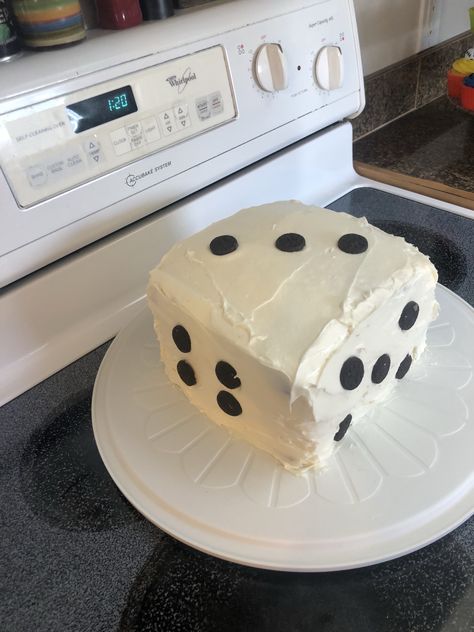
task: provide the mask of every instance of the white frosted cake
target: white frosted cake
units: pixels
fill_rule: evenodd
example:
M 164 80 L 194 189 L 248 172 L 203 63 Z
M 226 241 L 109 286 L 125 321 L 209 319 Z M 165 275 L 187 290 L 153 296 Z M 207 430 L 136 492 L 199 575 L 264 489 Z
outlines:
M 150 274 L 148 297 L 168 379 L 180 387 L 188 399 L 210 419 L 277 458 L 286 468 L 298 472 L 325 462 L 348 430 L 372 405 L 383 400 L 424 350 L 428 324 L 436 317 L 438 307 L 434 297 L 437 273 L 429 259 L 401 237 L 395 237 L 349 215 L 288 200 L 243 210 L 176 244 Z

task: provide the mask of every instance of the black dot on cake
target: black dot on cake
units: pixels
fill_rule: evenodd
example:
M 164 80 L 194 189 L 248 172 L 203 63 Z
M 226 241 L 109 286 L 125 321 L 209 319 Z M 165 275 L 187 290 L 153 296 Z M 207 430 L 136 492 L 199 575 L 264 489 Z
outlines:
M 240 404 L 236 398 L 230 393 L 226 391 L 220 391 L 217 396 L 217 402 L 222 411 L 227 414 L 231 416 L 239 416 L 242 412 L 242 408 Z
M 233 389 L 237 388 L 241 386 L 241 380 L 237 376 L 237 372 L 235 368 L 227 362 L 223 361 L 219 361 L 216 365 L 215 370 L 216 375 L 218 379 L 222 384 L 228 388 Z
M 348 414 L 339 425 L 339 428 L 337 432 L 334 436 L 334 441 L 340 441 L 345 435 L 351 423 L 352 419 L 352 415 Z
M 183 353 L 189 353 L 191 350 L 191 340 L 188 331 L 181 325 L 176 325 L 172 331 L 172 337 L 175 344 L 178 349 Z
M 343 252 L 349 254 L 360 254 L 368 250 L 368 243 L 367 239 L 363 236 L 358 234 L 353 233 L 349 233 L 342 236 L 338 241 L 338 248 Z
M 221 256 L 229 254 L 235 251 L 238 247 L 238 241 L 234 236 L 230 235 L 221 235 L 216 237 L 210 242 L 209 247 L 211 251 L 214 255 Z
M 362 361 L 357 356 L 352 356 L 346 360 L 342 366 L 340 373 L 340 383 L 345 390 L 355 390 L 360 384 L 364 376 L 364 366 Z
M 402 312 L 398 322 L 401 330 L 405 331 L 410 329 L 415 323 L 418 317 L 419 311 L 419 305 L 413 301 L 409 301 L 405 306 Z
M 276 248 L 284 252 L 297 252 L 303 250 L 306 244 L 305 239 L 302 235 L 295 233 L 285 233 L 278 237 L 275 243 Z
M 408 372 L 411 366 L 412 362 L 412 358 L 410 354 L 407 354 L 400 364 L 395 376 L 398 379 L 402 379 Z
M 188 386 L 194 386 L 197 382 L 194 370 L 190 364 L 184 360 L 180 360 L 177 365 L 177 371 L 179 376 L 184 383 Z
M 380 384 L 386 377 L 389 371 L 391 363 L 390 356 L 387 354 L 383 354 L 378 358 L 373 367 L 371 377 L 372 382 L 376 384 Z

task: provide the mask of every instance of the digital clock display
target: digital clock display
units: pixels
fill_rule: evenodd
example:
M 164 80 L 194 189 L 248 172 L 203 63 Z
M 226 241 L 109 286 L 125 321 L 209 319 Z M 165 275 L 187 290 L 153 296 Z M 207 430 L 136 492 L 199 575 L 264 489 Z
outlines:
M 124 87 L 71 104 L 66 106 L 67 113 L 73 127 L 74 133 L 79 133 L 89 129 L 109 122 L 137 111 L 137 106 L 131 86 L 124 86 Z

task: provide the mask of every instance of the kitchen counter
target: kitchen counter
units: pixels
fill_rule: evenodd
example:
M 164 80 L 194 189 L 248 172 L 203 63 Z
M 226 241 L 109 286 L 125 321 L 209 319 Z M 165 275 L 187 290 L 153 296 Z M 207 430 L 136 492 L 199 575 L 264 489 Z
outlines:
M 441 97 L 424 106 L 415 110 L 362 138 L 354 142 L 354 157 L 356 170 L 362 175 L 474 210 L 474 114 L 467 113 L 455 105 L 446 97 Z

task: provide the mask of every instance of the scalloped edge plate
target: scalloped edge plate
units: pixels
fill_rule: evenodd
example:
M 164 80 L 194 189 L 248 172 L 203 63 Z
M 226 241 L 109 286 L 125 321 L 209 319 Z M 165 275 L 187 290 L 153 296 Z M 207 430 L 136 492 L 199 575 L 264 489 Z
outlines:
M 240 441 L 199 413 L 167 379 L 163 370 L 149 312 L 146 308 L 120 332 L 107 351 L 97 375 L 92 402 L 93 431 L 101 456 L 117 487 L 146 518 L 176 538 L 211 555 L 250 566 L 289 571 L 323 571 L 356 568 L 392 559 L 421 548 L 448 533 L 474 514 L 474 391 L 473 387 L 474 347 L 469 344 L 474 327 L 474 309 L 451 291 L 438 285 L 437 292 L 442 314 L 429 330 L 427 351 L 388 400 L 348 432 L 341 446 L 323 469 L 300 476 L 291 475 L 270 456 Z

